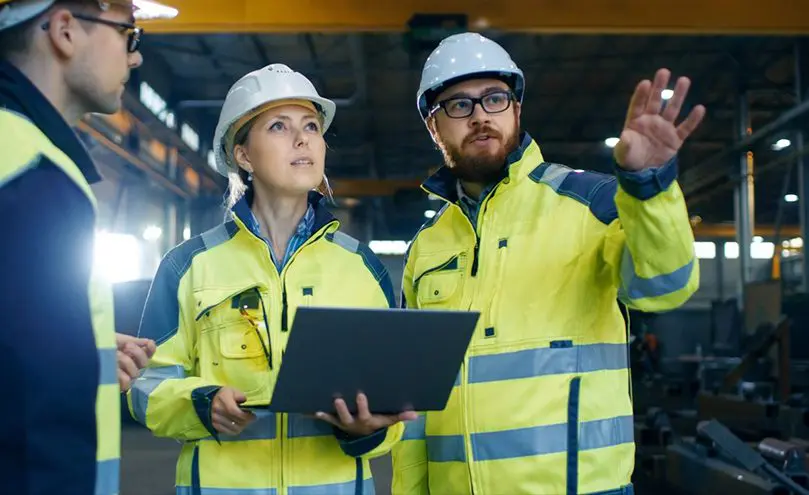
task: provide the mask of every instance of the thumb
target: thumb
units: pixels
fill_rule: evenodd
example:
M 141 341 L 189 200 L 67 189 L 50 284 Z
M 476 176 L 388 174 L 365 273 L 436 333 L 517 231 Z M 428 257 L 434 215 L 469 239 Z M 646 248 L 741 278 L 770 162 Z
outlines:
M 247 401 L 246 397 L 241 391 L 234 389 L 232 389 L 232 394 L 234 399 L 237 404 L 241 404 Z

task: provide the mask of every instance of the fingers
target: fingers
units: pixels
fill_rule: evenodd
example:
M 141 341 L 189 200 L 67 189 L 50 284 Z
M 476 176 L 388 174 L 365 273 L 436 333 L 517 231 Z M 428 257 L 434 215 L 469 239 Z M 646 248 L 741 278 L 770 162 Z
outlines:
M 239 434 L 244 428 L 255 420 L 255 415 L 248 411 L 242 410 L 238 404 L 245 401 L 244 394 L 237 390 L 227 387 L 223 387 L 215 396 L 212 408 L 212 418 L 222 429 L 217 428 L 218 431 L 227 432 L 231 434 Z
M 701 105 L 696 105 L 683 122 L 676 128 L 678 136 L 683 141 L 695 131 L 702 121 L 706 113 L 705 107 Z
M 128 356 L 134 363 L 138 369 L 142 369 L 146 367 L 149 361 L 149 357 L 146 351 L 141 347 L 133 343 L 128 343 L 118 352 L 122 352 Z
M 400 421 L 413 421 L 417 419 L 418 419 L 418 415 L 419 414 L 414 411 L 406 411 L 399 414 L 397 420 Z
M 121 351 L 117 351 L 118 370 L 123 372 L 131 378 L 136 378 L 139 374 L 139 368 L 130 356 L 125 353 Z
M 642 80 L 636 87 L 635 91 L 632 96 L 627 114 L 625 125 L 631 121 L 643 115 L 649 96 L 651 89 L 651 82 L 648 80 Z
M 138 346 L 142 348 L 149 358 L 153 357 L 156 351 L 156 344 L 153 340 L 147 339 L 139 339 Z
M 327 422 L 336 427 L 341 428 L 341 424 L 339 419 L 333 415 L 322 412 L 317 412 L 314 416 L 318 419 Z
M 668 102 L 662 114 L 664 119 L 673 123 L 678 116 L 691 85 L 690 79 L 686 77 L 680 77 L 677 81 L 672 97 Z
M 363 392 L 358 393 L 356 398 L 358 411 L 357 419 L 362 422 L 366 422 L 371 421 L 372 415 L 369 409 L 369 405 L 367 397 Z
M 127 392 L 131 387 L 132 380 L 128 374 L 120 369 L 117 371 L 118 376 L 119 386 L 122 392 Z
M 243 430 L 243 426 L 237 423 L 224 415 L 214 412 L 212 415 L 212 423 L 214 427 L 218 432 L 230 435 L 238 435 Z
M 344 400 L 339 398 L 334 401 L 338 419 L 345 425 L 350 425 L 355 422 L 353 417 L 349 411 L 347 406 Z
M 662 92 L 668 85 L 671 73 L 666 69 L 659 69 L 655 75 L 654 81 L 646 104 L 645 113 L 655 115 L 660 113 L 662 102 Z
M 227 401 L 223 401 L 223 414 L 239 424 L 246 424 L 252 421 L 254 415 L 247 411 L 242 410 L 234 399 Z
M 155 342 L 149 339 L 135 337 L 120 333 L 116 333 L 116 342 L 118 350 L 123 350 L 128 345 L 134 345 L 140 347 L 146 355 L 150 358 L 153 356 L 156 350 L 156 346 Z

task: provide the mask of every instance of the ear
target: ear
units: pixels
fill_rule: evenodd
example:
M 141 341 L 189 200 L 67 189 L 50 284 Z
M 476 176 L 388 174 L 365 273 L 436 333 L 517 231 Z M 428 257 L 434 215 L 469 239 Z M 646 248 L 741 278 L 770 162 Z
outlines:
M 520 122 L 521 112 L 521 104 L 518 102 L 516 102 L 514 103 L 515 107 L 516 116 L 518 123 Z
M 77 34 L 78 22 L 67 9 L 62 8 L 55 11 L 47 18 L 47 29 L 48 37 L 53 48 L 58 56 L 63 59 L 70 59 L 76 54 L 77 48 Z
M 438 144 L 438 134 L 436 120 L 435 116 L 432 116 L 427 119 L 426 124 L 431 137 L 434 143 Z
M 234 159 L 239 167 L 249 173 L 253 173 L 253 168 L 250 162 L 249 156 L 246 147 L 243 145 L 235 145 L 234 149 L 233 154 Z

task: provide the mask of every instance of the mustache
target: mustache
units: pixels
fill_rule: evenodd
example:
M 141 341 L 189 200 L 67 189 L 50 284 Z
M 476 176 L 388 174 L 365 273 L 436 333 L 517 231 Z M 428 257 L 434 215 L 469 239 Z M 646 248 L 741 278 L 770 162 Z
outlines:
M 502 134 L 493 128 L 488 126 L 485 126 L 471 133 L 464 139 L 464 143 L 468 144 L 472 142 L 481 136 L 485 135 L 502 141 Z

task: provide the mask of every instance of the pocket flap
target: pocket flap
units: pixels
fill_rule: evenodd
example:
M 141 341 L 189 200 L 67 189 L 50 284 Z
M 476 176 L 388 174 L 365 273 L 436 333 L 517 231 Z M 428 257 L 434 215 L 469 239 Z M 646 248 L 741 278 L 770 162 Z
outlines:
M 220 350 L 223 357 L 231 359 L 242 359 L 259 357 L 264 355 L 264 350 L 256 330 L 249 323 L 245 322 L 244 324 L 221 330 L 219 333 Z M 259 324 L 259 331 L 264 331 L 264 324 Z
M 231 302 L 236 295 L 253 291 L 259 287 L 252 286 L 250 287 L 240 287 L 206 288 L 195 291 L 194 295 L 196 307 L 196 315 L 195 319 L 198 320 L 208 312 L 217 306 L 226 302 L 228 307 L 231 307 Z

